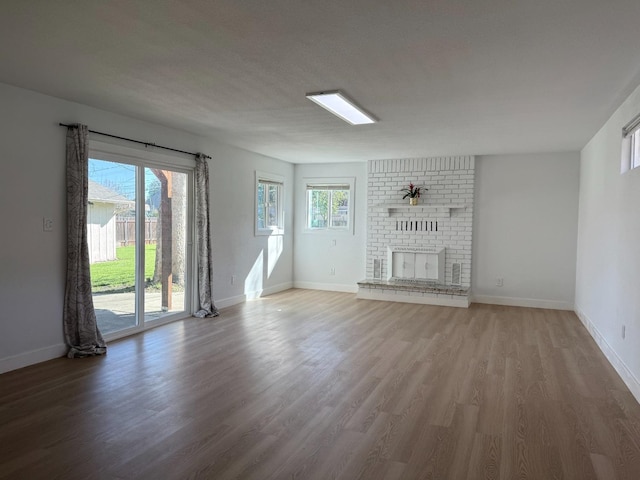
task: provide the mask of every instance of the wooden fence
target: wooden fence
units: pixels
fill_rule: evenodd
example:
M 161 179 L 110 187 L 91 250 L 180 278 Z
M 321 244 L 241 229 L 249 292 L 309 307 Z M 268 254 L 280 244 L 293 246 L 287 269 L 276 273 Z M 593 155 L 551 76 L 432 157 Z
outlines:
M 135 217 L 124 217 L 118 216 L 116 219 L 116 240 L 118 246 L 124 246 L 135 245 L 136 241 Z M 157 239 L 157 232 L 158 218 L 155 217 L 145 218 L 145 244 L 155 244 Z

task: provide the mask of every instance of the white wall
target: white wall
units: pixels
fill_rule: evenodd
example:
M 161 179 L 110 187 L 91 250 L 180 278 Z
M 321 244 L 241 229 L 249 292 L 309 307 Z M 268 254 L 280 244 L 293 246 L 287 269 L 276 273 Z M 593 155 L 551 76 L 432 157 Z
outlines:
M 583 149 L 581 155 L 580 196 L 576 284 L 576 311 L 611 362 L 621 375 L 636 398 L 640 400 L 640 316 L 640 168 L 620 175 L 621 141 L 621 128 L 640 112 L 640 86 L 622 105 Z M 626 338 L 622 338 L 622 326 L 626 326 Z
M 472 275 L 472 302 L 563 309 L 573 309 L 574 302 L 577 222 L 579 182 L 579 157 L 577 153 L 485 156 L 476 157 L 476 189 Z M 495 286 L 497 277 L 503 278 L 503 287 Z
M 305 288 L 353 292 L 357 291 L 357 282 L 363 279 L 365 274 L 367 163 L 347 163 L 345 164 L 299 164 L 295 166 L 295 203 L 294 284 L 297 288 Z M 354 205 L 355 209 L 354 232 L 349 233 L 305 232 L 306 185 L 304 179 L 310 177 L 356 177 Z M 331 267 L 335 267 L 335 275 L 330 275 Z
M 202 151 L 214 158 L 210 162 L 214 262 L 215 266 L 214 294 L 220 306 L 244 300 L 246 279 L 252 271 L 251 288 L 268 292 L 292 286 L 292 204 L 293 165 L 217 143 L 208 139 L 10 86 L 0 84 L 0 160 L 2 167 L 0 178 L 0 217 L 3 221 L 0 242 L 0 372 L 64 354 L 62 319 L 65 273 L 65 130 L 58 123 L 86 123 L 91 129 L 139 139 L 190 151 Z M 284 175 L 287 192 L 285 203 L 287 233 L 280 246 L 268 237 L 255 237 L 253 233 L 253 194 L 255 169 Z M 53 218 L 53 232 L 43 232 L 42 217 Z M 231 285 L 230 274 L 236 274 L 236 285 Z M 256 264 L 259 257 L 263 268 Z
M 221 144 L 206 143 L 202 151 L 211 152 L 210 169 L 212 216 L 211 221 L 217 307 L 223 307 L 262 295 L 293 287 L 293 229 L 294 165 Z M 284 177 L 284 207 L 285 235 L 254 236 L 255 170 Z M 235 283 L 231 284 L 231 276 L 235 276 Z

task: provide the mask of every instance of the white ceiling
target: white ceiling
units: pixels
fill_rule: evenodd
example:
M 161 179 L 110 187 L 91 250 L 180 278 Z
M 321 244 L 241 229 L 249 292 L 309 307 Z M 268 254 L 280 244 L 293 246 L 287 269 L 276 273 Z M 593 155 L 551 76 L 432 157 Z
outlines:
M 249 150 L 296 163 L 360 161 L 371 159 L 447 155 L 579 151 L 640 81 L 640 1 L 634 0 L 136 0 L 101 1 L 2 0 L 0 11 L 0 81 L 129 116 L 212 137 Z M 305 92 L 341 89 L 381 120 L 375 125 L 350 126 L 305 98 Z

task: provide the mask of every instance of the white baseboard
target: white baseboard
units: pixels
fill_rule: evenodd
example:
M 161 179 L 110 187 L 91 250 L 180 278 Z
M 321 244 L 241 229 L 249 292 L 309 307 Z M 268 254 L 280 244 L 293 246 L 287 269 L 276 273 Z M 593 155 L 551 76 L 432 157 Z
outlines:
M 217 308 L 220 309 L 232 306 L 237 304 L 244 303 L 247 299 L 246 295 L 242 294 L 244 295 L 239 295 L 222 299 L 214 299 L 214 302 Z
M 222 299 L 215 299 L 214 302 L 217 308 L 221 309 L 245 302 L 249 300 L 260 298 L 260 297 L 277 293 L 293 288 L 293 282 L 286 282 L 284 283 L 268 287 L 264 289 L 255 291 L 247 292 L 244 294 Z
M 619 375 L 637 401 L 640 403 L 640 383 L 633 373 L 615 351 L 608 343 L 588 316 L 580 309 L 578 305 L 575 305 L 575 313 L 592 337 L 602 352 Z
M 331 284 L 327 283 L 305 282 L 297 281 L 293 283 L 293 288 L 316 290 L 329 291 L 351 293 L 358 293 L 358 288 L 357 284 L 350 285 L 348 284 Z
M 65 356 L 68 350 L 68 346 L 62 344 L 52 346 L 26 352 L 13 356 L 0 359 L 0 374 L 38 363 Z
M 288 290 L 294 288 L 293 283 L 294 282 L 287 282 L 269 287 L 266 288 L 262 290 L 262 292 L 260 296 L 264 296 L 273 294 Z
M 547 300 L 512 297 L 506 297 L 483 295 L 471 295 L 471 302 L 476 303 L 498 305 L 524 307 L 574 311 L 574 306 L 567 302 Z
M 386 301 L 421 304 L 443 306 L 467 308 L 469 307 L 469 301 L 467 296 L 459 296 L 461 297 L 450 296 L 454 298 L 447 298 L 443 296 L 413 296 L 396 293 L 390 293 L 392 294 L 373 292 L 366 289 L 360 289 L 357 294 L 357 298 L 361 299 Z

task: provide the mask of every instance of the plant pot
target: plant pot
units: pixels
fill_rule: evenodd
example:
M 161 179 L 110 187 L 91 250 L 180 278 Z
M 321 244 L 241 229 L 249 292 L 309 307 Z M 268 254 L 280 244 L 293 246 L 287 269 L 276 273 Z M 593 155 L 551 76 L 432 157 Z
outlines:
M 412 206 L 414 206 L 418 204 L 418 197 L 410 197 L 409 200 L 409 204 Z

